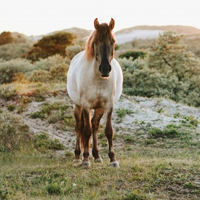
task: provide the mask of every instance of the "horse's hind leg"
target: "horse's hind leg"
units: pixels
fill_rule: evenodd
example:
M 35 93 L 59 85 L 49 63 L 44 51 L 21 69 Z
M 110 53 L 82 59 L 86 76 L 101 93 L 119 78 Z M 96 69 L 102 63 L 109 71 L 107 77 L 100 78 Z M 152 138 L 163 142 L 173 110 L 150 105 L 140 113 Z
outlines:
M 75 156 L 74 165 L 77 165 L 81 164 L 82 160 L 81 162 L 81 147 L 80 145 L 81 141 L 81 137 L 83 126 L 82 112 L 82 108 L 80 106 L 76 105 L 75 104 L 74 114 L 76 122 L 75 128 L 76 134 L 76 139 Z
M 84 158 L 82 164 L 84 166 L 90 166 L 89 155 L 89 148 L 90 138 L 92 134 L 91 116 L 91 111 L 89 110 L 85 110 L 84 108 L 83 112 L 84 120 L 84 126 L 82 140 L 84 140 L 83 145 L 84 143 L 84 151 L 83 156 Z
M 113 136 L 112 121 L 112 109 L 108 112 L 107 113 L 106 123 L 105 132 L 106 136 L 108 140 L 109 146 L 109 153 L 108 153 L 110 160 L 110 165 L 114 167 L 119 167 L 119 164 L 117 160 L 116 161 L 116 157 L 113 146 Z
M 93 137 L 93 146 L 92 153 L 94 158 L 96 162 L 102 162 L 102 160 L 99 154 L 98 145 L 98 140 L 97 136 L 99 128 L 100 119 L 101 119 L 104 113 L 104 109 L 100 108 L 98 109 L 96 109 L 94 115 L 92 119 Z

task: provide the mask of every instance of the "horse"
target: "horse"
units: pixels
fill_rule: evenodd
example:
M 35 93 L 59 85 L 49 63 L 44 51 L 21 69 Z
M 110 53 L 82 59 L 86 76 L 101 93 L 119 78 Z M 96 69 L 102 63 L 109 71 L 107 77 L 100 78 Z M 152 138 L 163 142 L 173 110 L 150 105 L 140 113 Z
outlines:
M 90 36 L 86 43 L 85 50 L 77 54 L 71 61 L 67 76 L 67 87 L 68 95 L 75 104 L 74 109 L 75 123 L 76 141 L 74 165 L 90 166 L 91 164 L 89 159 L 90 141 L 91 135 L 93 138 L 92 154 L 96 162 L 102 162 L 102 159 L 99 153 L 98 144 L 98 138 L 97 136 L 101 119 L 105 112 L 106 123 L 105 128 L 105 134 L 107 138 L 109 146 L 109 151 L 108 155 L 110 159 L 110 166 L 119 167 L 119 162 L 117 161 L 113 146 L 112 112 L 113 112 L 114 103 L 119 99 L 122 92 L 123 76 L 120 65 L 114 57 L 115 41 L 113 30 L 115 23 L 113 17 L 109 23 L 110 24 L 104 23 L 100 24 L 97 18 L 94 21 L 94 27 L 95 29 Z M 82 151 L 83 149 L 83 161 L 81 158 Z

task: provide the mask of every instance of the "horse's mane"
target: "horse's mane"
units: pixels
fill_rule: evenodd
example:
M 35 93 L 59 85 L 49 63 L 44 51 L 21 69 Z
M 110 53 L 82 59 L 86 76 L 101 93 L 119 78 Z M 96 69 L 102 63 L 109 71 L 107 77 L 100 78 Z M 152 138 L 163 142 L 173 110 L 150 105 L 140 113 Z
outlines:
M 112 31 L 106 23 L 101 23 L 103 24 L 99 25 L 98 29 L 94 30 L 90 36 L 86 43 L 85 49 L 86 53 L 86 57 L 88 61 L 94 57 L 94 43 L 101 43 L 105 42 L 108 43 L 110 41 L 115 42 L 114 35 Z

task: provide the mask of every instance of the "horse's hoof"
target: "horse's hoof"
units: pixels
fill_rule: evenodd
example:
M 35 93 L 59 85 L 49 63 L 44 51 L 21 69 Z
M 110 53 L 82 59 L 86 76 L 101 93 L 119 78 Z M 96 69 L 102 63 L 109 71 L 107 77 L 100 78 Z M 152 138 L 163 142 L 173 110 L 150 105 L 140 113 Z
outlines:
M 82 167 L 90 167 L 91 165 L 90 161 L 83 161 L 81 164 Z
M 101 157 L 94 160 L 96 163 L 102 163 L 103 161 L 103 159 Z
M 119 162 L 117 161 L 112 161 L 114 162 L 110 162 L 109 166 L 117 168 L 119 168 Z
M 74 167 L 80 166 L 82 162 L 82 160 L 80 159 L 77 159 L 73 160 L 73 163 Z

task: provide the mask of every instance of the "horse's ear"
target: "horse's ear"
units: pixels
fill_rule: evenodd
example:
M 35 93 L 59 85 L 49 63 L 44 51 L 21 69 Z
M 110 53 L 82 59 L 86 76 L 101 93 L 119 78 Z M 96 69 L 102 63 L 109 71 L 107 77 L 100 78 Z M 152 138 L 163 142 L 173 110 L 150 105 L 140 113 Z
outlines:
M 97 17 L 94 21 L 94 25 L 95 29 L 98 29 L 99 23 L 98 19 Z
M 115 22 L 113 18 L 111 18 L 111 20 L 109 24 L 110 30 L 112 30 L 114 28 L 115 24 Z

